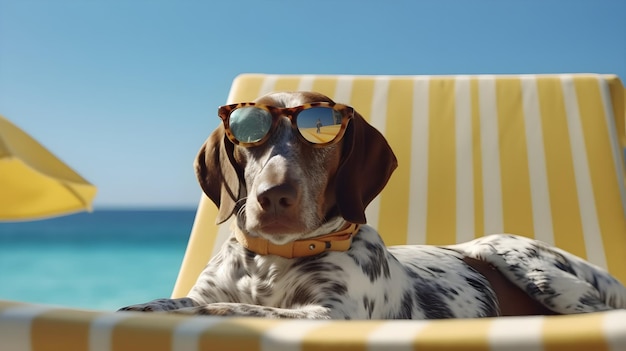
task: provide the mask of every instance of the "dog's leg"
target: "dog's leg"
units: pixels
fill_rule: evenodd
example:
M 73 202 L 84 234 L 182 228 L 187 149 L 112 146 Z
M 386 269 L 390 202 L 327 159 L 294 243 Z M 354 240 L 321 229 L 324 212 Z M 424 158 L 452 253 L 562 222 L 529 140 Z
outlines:
M 121 308 L 117 311 L 130 311 L 151 312 L 168 311 L 172 311 L 177 310 L 183 308 L 191 308 L 198 305 L 193 299 L 186 297 L 185 298 L 171 299 L 159 299 L 155 300 L 142 304 L 133 305 Z
M 497 268 L 505 277 L 547 308 L 561 314 L 570 314 L 602 311 L 625 307 L 626 295 L 626 289 L 606 272 L 569 253 L 551 247 L 541 242 L 522 237 L 507 235 L 492 235 L 464 244 L 455 245 L 454 248 L 459 249 L 465 254 L 470 257 L 488 262 Z
M 238 303 L 213 303 L 208 305 L 178 309 L 171 312 L 179 314 L 203 315 L 226 316 L 255 317 L 286 319 L 331 319 L 330 310 L 324 307 L 314 305 L 301 307 L 296 309 L 290 309 L 271 307 L 257 305 Z

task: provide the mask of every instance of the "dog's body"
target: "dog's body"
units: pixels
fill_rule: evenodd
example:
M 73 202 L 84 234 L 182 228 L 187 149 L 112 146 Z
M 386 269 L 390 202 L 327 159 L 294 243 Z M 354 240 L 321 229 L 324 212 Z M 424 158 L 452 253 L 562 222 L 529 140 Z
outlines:
M 395 156 L 382 136 L 355 112 L 342 141 L 319 149 L 303 143 L 286 117 L 263 145 L 246 148 L 229 142 L 222 126 L 214 132 L 200 152 L 196 166 L 199 181 L 205 193 L 219 208 L 218 222 L 224 222 L 233 214 L 237 215 L 233 233 L 217 255 L 211 260 L 186 298 L 158 300 L 121 309 L 135 311 L 171 311 L 179 313 L 318 319 L 416 319 L 463 318 L 544 313 L 568 314 L 626 308 L 626 288 L 604 271 L 571 254 L 537 241 L 511 235 L 492 235 L 466 243 L 442 247 L 430 246 L 408 246 L 386 247 L 378 233 L 364 224 L 353 235 L 346 251 L 333 251 L 332 243 L 324 241 L 328 250 L 312 256 L 287 258 L 272 254 L 259 254 L 246 248 L 246 238 L 252 241 L 259 239 L 280 247 L 339 231 L 349 223 L 365 223 L 364 209 L 383 188 L 396 166 Z M 295 107 L 310 102 L 332 102 L 327 97 L 313 93 L 277 93 L 260 98 L 259 102 L 278 107 Z

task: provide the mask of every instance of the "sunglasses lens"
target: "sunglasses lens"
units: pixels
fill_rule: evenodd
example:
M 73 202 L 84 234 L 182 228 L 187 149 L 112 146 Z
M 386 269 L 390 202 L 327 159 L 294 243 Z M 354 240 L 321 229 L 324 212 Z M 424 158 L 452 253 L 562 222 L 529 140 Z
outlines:
M 340 112 L 328 107 L 313 107 L 302 111 L 298 114 L 297 123 L 299 131 L 304 138 L 310 142 L 315 143 L 324 143 L 332 141 L 337 136 L 341 129 L 342 115 Z
M 272 116 L 267 110 L 251 106 L 239 108 L 231 112 L 229 122 L 230 130 L 238 141 L 244 143 L 251 143 L 258 142 L 266 136 L 270 129 L 272 124 Z

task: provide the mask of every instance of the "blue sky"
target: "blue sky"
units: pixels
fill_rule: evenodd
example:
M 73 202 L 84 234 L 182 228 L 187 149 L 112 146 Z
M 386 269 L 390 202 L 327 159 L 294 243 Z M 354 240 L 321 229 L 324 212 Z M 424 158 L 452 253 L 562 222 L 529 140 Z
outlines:
M 0 112 L 33 136 L 100 189 L 95 207 L 195 207 L 201 194 L 191 167 L 196 153 L 206 137 L 217 125 L 216 107 L 225 102 L 232 79 L 240 73 L 419 74 L 536 73 L 587 72 L 615 73 L 626 79 L 626 0 L 471 1 L 467 0 L 304 1 L 272 0 L 263 1 L 55 0 L 0 0 Z

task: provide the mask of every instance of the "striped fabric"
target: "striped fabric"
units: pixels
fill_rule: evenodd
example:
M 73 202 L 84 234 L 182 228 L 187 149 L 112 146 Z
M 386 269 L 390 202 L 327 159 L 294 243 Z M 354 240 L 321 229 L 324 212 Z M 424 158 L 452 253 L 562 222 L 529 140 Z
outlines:
M 379 230 L 388 245 L 411 243 L 446 244 L 469 240 L 486 234 L 508 232 L 532 237 L 554 244 L 608 269 L 626 283 L 626 172 L 623 155 L 626 139 L 625 89 L 617 77 L 605 75 L 442 76 L 323 76 L 241 75 L 234 81 L 228 102 L 249 101 L 266 92 L 282 90 L 315 90 L 354 107 L 387 137 L 401 164 L 382 194 L 367 209 L 368 222 Z M 626 310 L 572 316 L 512 317 L 465 320 L 423 321 L 289 321 L 243 318 L 186 317 L 155 314 L 93 312 L 0 301 L 0 350 L 326 350 L 331 349 L 354 350 L 626 350 Z M 200 202 L 189 244 L 173 294 L 176 298 L 187 294 L 203 267 L 228 234 L 228 223 L 218 228 L 213 224 L 218 211 L 204 195 Z
M 0 301 L 0 349 L 8 351 L 30 350 L 35 351 L 130 351 L 141 350 L 162 351 L 207 350 L 285 351 L 296 350 L 326 351 L 334 349 L 348 350 L 378 350 L 383 351 L 406 350 L 434 351 L 447 350 L 495 351 L 514 350 L 620 351 L 626 349 L 626 310 L 575 316 L 489 318 L 477 320 L 401 321 L 312 321 L 274 320 L 247 318 L 187 317 L 157 314 L 92 312 Z

